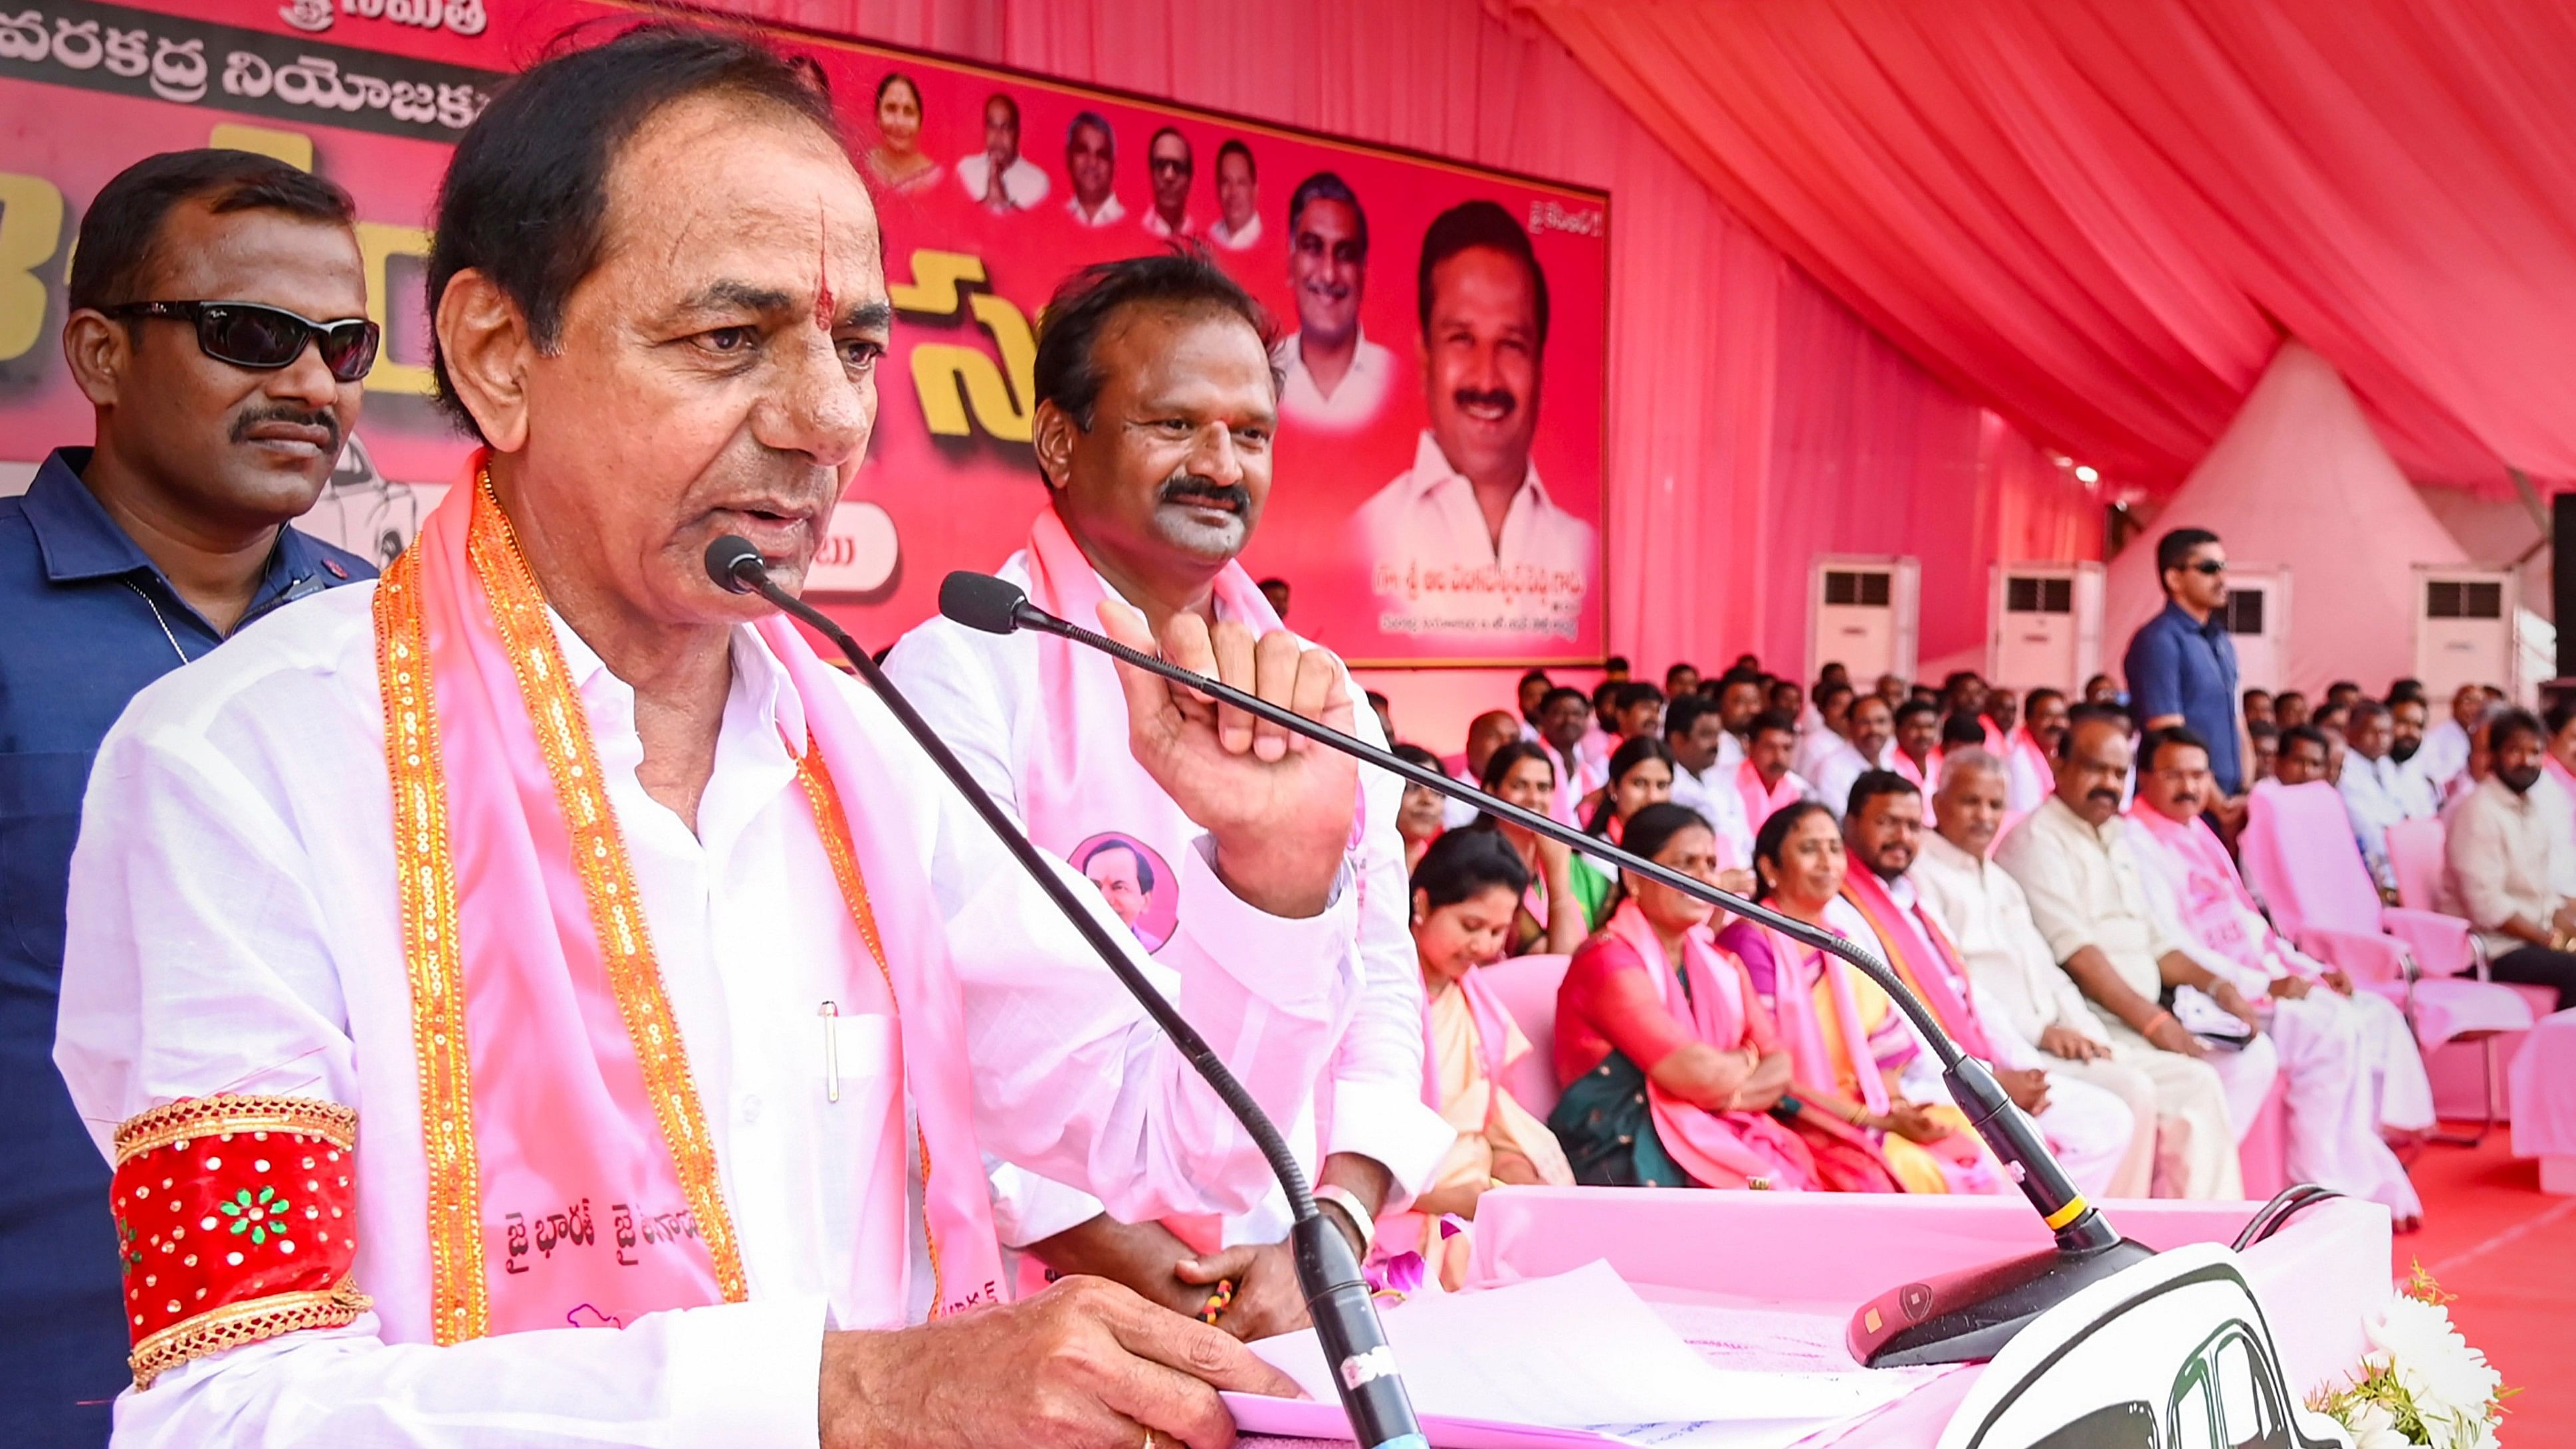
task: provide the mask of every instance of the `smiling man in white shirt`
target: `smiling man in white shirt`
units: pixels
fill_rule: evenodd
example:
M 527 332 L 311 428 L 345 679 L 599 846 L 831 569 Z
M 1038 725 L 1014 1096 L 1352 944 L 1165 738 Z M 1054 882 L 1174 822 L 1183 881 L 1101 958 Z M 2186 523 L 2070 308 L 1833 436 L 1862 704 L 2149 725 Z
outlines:
M 1477 199 L 1435 217 L 1423 240 L 1418 280 L 1425 399 L 1430 421 L 1411 466 L 1363 505 L 1353 525 L 1381 601 L 1382 627 L 1436 637 L 1481 634 L 1572 634 L 1598 565 L 1594 528 L 1552 500 L 1530 456 L 1538 423 L 1550 312 L 1546 279 L 1521 224 L 1495 202 Z
M 1393 374 L 1393 357 L 1387 348 L 1366 338 L 1359 316 L 1367 282 L 1369 234 L 1365 209 L 1345 181 L 1329 170 L 1306 177 L 1290 198 L 1288 274 L 1300 329 L 1280 341 L 1273 357 L 1282 374 L 1280 409 L 1291 426 L 1345 432 L 1373 419 L 1385 399 Z
M 784 587 L 798 587 L 869 439 L 891 314 L 875 214 L 822 97 L 787 58 L 733 33 L 654 23 L 526 71 L 460 140 L 444 182 L 429 270 L 441 397 L 486 447 L 385 581 L 311 598 L 144 692 L 102 744 L 73 869 L 57 1063 L 112 1160 L 138 1383 L 117 1405 L 120 1445 L 596 1446 L 1222 1442 L 1232 1431 L 1215 1389 L 1286 1387 L 1224 1335 L 1096 1280 L 1007 1303 L 981 1159 L 988 1153 L 1081 1185 L 1131 1217 L 1245 1209 L 1269 1187 L 1259 1152 L 869 693 L 821 661 L 779 614 L 708 579 L 704 551 L 728 533 L 750 539 Z M 1142 676 L 1121 676 L 1139 761 L 1203 830 L 1176 863 L 1184 905 L 1164 954 L 1188 1010 L 1272 1111 L 1292 1112 L 1322 1070 L 1357 988 L 1347 842 L 1358 772 L 1340 757 L 1261 736 Z M 1345 729 L 1352 715 L 1333 659 L 1188 615 L 1158 645 Z M 1128 611 L 1102 621 L 1135 645 L 1158 643 Z

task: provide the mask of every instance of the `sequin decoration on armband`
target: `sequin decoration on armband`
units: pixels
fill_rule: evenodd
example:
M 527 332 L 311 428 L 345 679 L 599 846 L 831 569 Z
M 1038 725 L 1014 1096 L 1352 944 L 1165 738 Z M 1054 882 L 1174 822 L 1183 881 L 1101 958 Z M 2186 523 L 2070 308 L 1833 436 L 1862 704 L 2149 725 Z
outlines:
M 371 1306 L 349 1278 L 355 1255 L 355 1111 L 332 1103 L 293 1097 L 220 1095 L 174 1101 L 126 1120 L 114 1135 L 116 1166 L 111 1193 L 133 1350 L 129 1360 L 137 1389 L 148 1389 L 159 1374 L 194 1359 L 294 1331 L 346 1325 Z

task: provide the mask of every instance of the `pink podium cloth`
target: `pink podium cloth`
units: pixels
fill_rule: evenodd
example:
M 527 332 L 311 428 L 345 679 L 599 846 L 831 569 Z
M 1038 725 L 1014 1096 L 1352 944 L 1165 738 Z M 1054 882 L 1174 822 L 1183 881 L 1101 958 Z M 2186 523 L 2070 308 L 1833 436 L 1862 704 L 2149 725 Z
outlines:
M 2576 1158 L 2576 1008 L 2542 1017 L 2513 1058 L 2507 1072 L 2507 1090 L 2511 1107 L 2513 1151 L 2517 1157 Z

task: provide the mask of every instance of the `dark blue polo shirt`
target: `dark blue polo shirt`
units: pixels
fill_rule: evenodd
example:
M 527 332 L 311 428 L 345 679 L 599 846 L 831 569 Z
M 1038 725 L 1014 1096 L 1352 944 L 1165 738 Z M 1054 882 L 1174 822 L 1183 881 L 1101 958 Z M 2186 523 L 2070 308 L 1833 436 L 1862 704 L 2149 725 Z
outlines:
M 2234 796 L 2243 788 L 2238 722 L 2237 658 L 2222 615 L 2215 612 L 2206 623 L 2196 620 L 2170 598 L 2165 608 L 2138 631 L 2129 645 L 2123 666 L 2133 706 L 2141 721 L 2176 715 L 2207 742 L 2213 776 L 2223 793 Z
M 51 1058 L 64 942 L 67 875 L 92 757 L 106 732 L 138 690 L 226 637 L 189 606 L 80 481 L 91 450 L 61 448 L 48 457 L 24 497 L 0 499 L 0 762 L 0 1098 L 12 1120 L 0 1158 L 0 1445 L 97 1448 L 110 1436 L 109 1402 L 127 1383 L 128 1335 L 108 1200 L 110 1172 L 79 1120 Z M 242 627 L 291 600 L 376 573 L 363 559 L 291 529 L 282 531 Z

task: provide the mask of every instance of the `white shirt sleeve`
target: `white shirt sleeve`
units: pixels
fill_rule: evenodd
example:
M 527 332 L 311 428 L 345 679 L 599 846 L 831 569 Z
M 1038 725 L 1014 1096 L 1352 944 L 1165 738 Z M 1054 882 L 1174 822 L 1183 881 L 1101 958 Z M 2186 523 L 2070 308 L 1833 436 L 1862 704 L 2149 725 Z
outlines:
M 359 1107 L 362 1150 L 370 1130 L 330 933 L 297 830 L 234 763 L 197 740 L 168 748 L 137 734 L 111 733 L 90 779 L 81 847 L 75 852 L 56 1059 L 91 1134 L 106 1151 L 118 1122 L 177 1097 L 272 1092 Z M 197 1449 L 211 1445 L 416 1446 L 421 1449 L 814 1444 L 824 1300 L 814 1296 L 665 1312 L 620 1331 L 564 1329 L 440 1346 L 385 1344 L 372 1312 L 339 1329 L 301 1331 L 194 1361 L 119 1399 L 116 1442 L 123 1449 Z M 366 1205 L 360 1204 L 359 1288 L 384 1259 L 365 1242 Z

